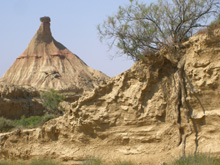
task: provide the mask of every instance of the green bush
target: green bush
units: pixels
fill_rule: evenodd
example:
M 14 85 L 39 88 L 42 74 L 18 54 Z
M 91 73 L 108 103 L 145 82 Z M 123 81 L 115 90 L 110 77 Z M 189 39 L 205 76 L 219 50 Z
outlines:
M 4 161 L 5 162 L 0 162 L 0 165 L 10 165 L 8 163 Z
M 15 126 L 12 120 L 6 119 L 2 117 L 0 117 L 0 132 L 6 132 L 14 128 Z
M 59 106 L 59 103 L 63 101 L 65 98 L 65 96 L 61 94 L 57 91 L 53 89 L 52 89 L 48 91 L 47 91 L 42 94 L 41 95 L 41 99 L 43 103 L 43 105 L 46 109 L 50 111 L 50 113 L 58 113 L 60 108 L 61 110 L 62 108 L 63 107 Z
M 93 158 L 86 160 L 81 164 L 84 165 L 103 165 L 103 163 L 101 159 L 97 158 Z
M 127 162 L 128 161 L 123 162 L 119 161 L 120 162 L 116 162 L 115 165 L 133 165 L 135 164 L 129 161 Z
M 174 162 L 169 165 L 220 165 L 220 158 L 213 157 L 208 155 L 202 154 L 194 154 L 196 155 L 191 155 L 183 157 L 182 157 Z
M 44 123 L 58 116 L 55 116 L 57 115 L 51 114 L 46 113 L 42 118 L 41 123 L 40 121 L 39 125 L 43 125 Z
M 55 115 L 51 114 L 47 114 L 47 113 L 43 116 L 32 116 L 27 118 L 26 119 L 24 115 L 22 116 L 20 120 L 15 120 L 13 121 L 15 126 L 17 127 L 32 128 L 43 125 L 45 122 L 51 119 L 55 118 Z
M 27 165 L 59 165 L 59 163 L 54 161 L 48 160 L 35 160 L 30 163 Z
M 17 127 L 21 127 L 19 126 L 27 128 L 32 128 L 38 126 L 42 119 L 42 116 L 32 116 L 28 118 L 24 118 L 26 117 L 23 115 L 20 120 L 15 120 L 14 122 L 16 126 Z
M 100 158 L 91 158 L 86 160 L 81 164 L 84 165 L 107 165 L 107 164 L 103 162 Z M 124 161 L 126 162 L 120 161 L 116 161 L 112 163 L 115 165 L 135 165 L 135 164 L 129 161 Z
M 46 114 L 43 116 L 33 116 L 26 118 L 24 117 L 26 116 L 22 116 L 20 120 L 12 120 L 6 119 L 2 117 L 0 117 L 0 132 L 7 132 L 15 128 L 32 128 L 43 125 L 46 122 L 51 119 L 55 118 L 56 116 L 53 114 Z

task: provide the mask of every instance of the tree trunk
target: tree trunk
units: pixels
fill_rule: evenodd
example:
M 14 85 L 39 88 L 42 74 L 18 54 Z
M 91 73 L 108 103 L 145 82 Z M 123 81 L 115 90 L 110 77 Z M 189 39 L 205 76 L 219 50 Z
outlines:
M 180 134 L 179 143 L 179 145 L 182 144 L 182 153 L 184 157 L 185 155 L 186 141 L 187 137 L 191 135 L 192 134 L 192 130 L 189 119 L 190 120 L 191 117 L 190 114 L 190 109 L 188 105 L 186 100 L 187 94 L 185 79 L 185 74 L 184 70 L 185 60 L 183 59 L 181 60 L 180 60 L 177 67 L 178 69 L 177 73 L 178 77 L 178 82 L 177 101 L 177 106 L 175 107 L 179 108 L 176 110 L 178 119 L 177 118 L 177 122 Z M 182 114 L 184 114 L 186 118 L 186 121 L 188 129 L 187 131 L 182 131 L 181 124 L 181 118 L 182 118 L 181 114 L 181 109 L 185 112 Z M 187 133 L 184 133 L 185 132 Z

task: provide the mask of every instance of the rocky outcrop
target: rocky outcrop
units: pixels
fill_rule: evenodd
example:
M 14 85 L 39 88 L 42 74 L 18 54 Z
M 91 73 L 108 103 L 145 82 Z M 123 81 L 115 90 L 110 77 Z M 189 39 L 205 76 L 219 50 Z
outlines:
M 219 133 L 220 113 L 220 104 L 218 100 L 219 96 L 220 84 L 219 74 L 220 66 L 220 53 L 219 49 L 220 35 L 220 30 L 216 30 L 212 36 L 206 34 L 193 36 L 190 40 L 185 43 L 181 49 L 184 70 L 183 74 L 185 90 L 186 98 L 179 97 L 180 82 L 179 69 L 177 66 L 170 62 L 169 55 L 161 51 L 155 55 L 146 57 L 143 61 L 138 62 L 129 70 L 111 79 L 105 84 L 101 85 L 92 92 L 85 93 L 80 99 L 66 106 L 66 112 L 64 116 L 55 119 L 48 122 L 40 128 L 29 130 L 20 130 L 12 133 L 0 134 L 1 145 L 0 157 L 8 159 L 12 158 L 31 159 L 37 157 L 55 158 L 65 162 L 67 164 L 78 164 L 83 160 L 89 157 L 100 157 L 107 161 L 122 160 L 130 160 L 142 164 L 163 164 L 181 156 L 183 149 L 186 153 L 199 152 L 204 152 L 218 154 L 220 153 L 220 137 Z M 179 99 L 186 99 L 186 105 L 181 105 Z
M 1 81 L 7 83 L 18 85 L 29 85 L 34 87 L 38 89 L 48 89 L 52 88 L 57 90 L 66 91 L 72 91 L 76 93 L 81 93 L 85 90 L 91 90 L 97 86 L 105 80 L 107 76 L 99 71 L 93 69 L 86 65 L 79 57 L 72 53 L 64 46 L 53 38 L 50 28 L 50 17 L 43 17 L 39 20 L 42 22 L 38 30 L 26 49 L 23 54 L 20 55 L 9 69 L 0 80 Z
M 42 105 L 40 98 L 40 93 L 32 87 L 28 86 L 19 86 L 3 84 L 1 82 L 0 87 L 0 116 L 3 117 L 10 119 L 19 119 L 23 114 L 27 117 L 37 115 L 39 116 L 44 114 L 44 108 Z

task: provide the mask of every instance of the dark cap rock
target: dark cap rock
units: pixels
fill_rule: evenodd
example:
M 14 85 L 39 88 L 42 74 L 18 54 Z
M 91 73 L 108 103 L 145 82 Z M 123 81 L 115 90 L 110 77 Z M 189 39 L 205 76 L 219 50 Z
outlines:
M 50 17 L 44 16 L 45 17 L 41 17 L 40 20 L 42 22 L 50 22 L 51 21 Z

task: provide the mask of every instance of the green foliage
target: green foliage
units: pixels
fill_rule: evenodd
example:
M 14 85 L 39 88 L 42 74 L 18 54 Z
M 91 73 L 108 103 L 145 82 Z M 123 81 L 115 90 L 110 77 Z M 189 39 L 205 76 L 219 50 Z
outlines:
M 213 157 L 203 154 L 197 154 L 193 155 L 190 155 L 185 157 L 181 157 L 181 158 L 172 163 L 169 164 L 171 165 L 219 165 L 220 163 L 220 158 L 217 158 Z
M 30 163 L 27 165 L 59 165 L 59 163 L 49 160 L 35 160 Z
M 63 101 L 65 98 L 66 97 L 58 92 L 58 91 L 52 89 L 50 90 L 45 92 L 41 95 L 41 99 L 43 102 L 43 106 L 48 109 L 51 113 L 56 113 L 60 110 L 58 109 L 62 109 L 63 108 L 59 106 L 59 103 Z
M 10 130 L 15 127 L 13 121 L 12 121 L 8 119 L 6 119 L 2 117 L 0 117 L 0 132 L 6 132 Z
M 108 163 L 107 164 L 103 162 L 100 158 L 91 158 L 86 160 L 81 164 L 84 165 L 107 165 Z M 136 165 L 134 163 L 127 161 L 115 161 L 115 162 L 108 164 L 111 165 L 109 164 L 120 165 Z
M 14 123 L 16 127 L 22 126 L 21 127 L 31 128 L 35 127 L 39 124 L 42 119 L 42 117 L 40 116 L 32 116 L 28 118 L 27 118 L 23 115 L 20 120 L 15 120 Z
M 103 165 L 103 163 L 101 159 L 97 158 L 93 158 L 86 160 L 81 164 L 84 165 Z
M 143 55 L 143 51 L 149 49 L 153 52 L 157 51 L 163 47 L 168 48 L 171 46 L 180 44 L 186 40 L 190 36 L 199 28 L 205 26 L 207 20 L 212 16 L 219 13 L 219 7 L 220 3 L 219 0 L 171 0 L 156 0 L 158 1 L 147 6 L 144 2 L 140 2 L 137 0 L 130 0 L 130 4 L 124 7 L 120 6 L 116 15 L 110 16 L 107 19 L 102 25 L 98 25 L 98 29 L 100 40 L 106 39 L 108 42 L 109 49 L 116 45 L 119 49 L 119 53 L 128 55 L 130 57 L 135 60 L 139 60 L 141 55 Z
M 219 165 L 220 163 L 220 158 L 213 157 L 203 154 L 197 154 L 195 155 L 190 155 L 185 157 L 181 157 L 181 158 L 171 163 L 166 164 L 168 165 Z M 0 161 L 0 165 L 59 165 L 60 163 L 54 161 L 48 160 L 34 160 L 30 162 L 26 162 L 8 161 Z M 84 165 L 106 165 L 101 159 L 97 158 L 92 158 L 87 160 L 86 160 L 81 164 Z M 116 165 L 135 165 L 135 164 L 131 162 L 118 161 L 112 164 Z
M 51 119 L 55 118 L 55 115 L 51 114 L 46 114 L 43 116 L 32 116 L 28 118 L 24 118 L 26 117 L 23 115 L 20 120 L 15 120 L 13 121 L 15 125 L 15 127 L 33 128 L 44 124 L 47 121 Z
M 2 117 L 0 119 L 0 132 L 6 132 L 11 130 L 15 128 L 32 128 L 43 125 L 45 122 L 56 117 L 55 115 L 51 114 L 46 114 L 43 116 L 32 116 L 28 118 L 25 118 L 25 116 L 22 116 L 20 120 L 12 120 L 6 119 Z
M 58 116 L 55 116 L 57 115 L 51 114 L 46 113 L 43 117 L 42 115 L 42 119 L 39 124 L 40 125 L 42 125 L 46 122 Z
M 126 162 L 118 161 L 120 162 L 116 162 L 115 165 L 136 165 L 134 163 L 125 161 Z

